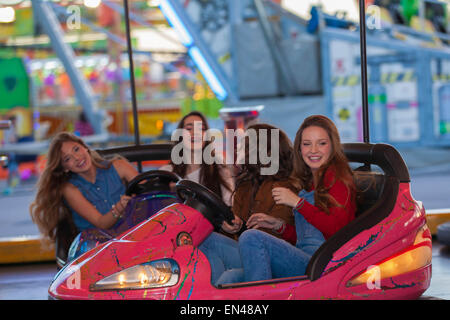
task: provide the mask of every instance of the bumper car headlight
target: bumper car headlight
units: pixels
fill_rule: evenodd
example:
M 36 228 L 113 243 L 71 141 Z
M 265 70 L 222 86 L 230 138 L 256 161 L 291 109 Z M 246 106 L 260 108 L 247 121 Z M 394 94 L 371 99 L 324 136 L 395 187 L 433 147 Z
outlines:
M 146 289 L 151 288 L 166 287 L 174 285 L 178 282 L 179 276 L 179 268 L 177 263 L 171 259 L 163 259 L 133 266 L 113 274 L 95 283 L 90 286 L 90 291 L 113 290 Z

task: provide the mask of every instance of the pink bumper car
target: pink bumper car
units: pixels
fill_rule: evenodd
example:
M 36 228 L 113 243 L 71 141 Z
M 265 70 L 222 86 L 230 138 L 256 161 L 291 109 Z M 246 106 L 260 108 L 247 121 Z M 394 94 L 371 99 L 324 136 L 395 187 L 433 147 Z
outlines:
M 417 299 L 429 287 L 431 279 L 431 236 L 426 224 L 425 211 L 423 205 L 412 197 L 410 190 L 410 179 L 407 167 L 397 150 L 391 146 L 383 144 L 353 143 L 344 145 L 345 152 L 350 162 L 364 164 L 356 170 L 356 182 L 361 192 L 362 200 L 355 219 L 325 242 L 316 252 L 311 259 L 304 276 L 223 285 L 218 287 L 211 284 L 211 272 L 208 260 L 198 247 L 221 222 L 232 218 L 232 214 L 222 201 L 207 189 L 190 181 L 182 180 L 177 183 L 177 194 L 185 203 L 176 203 L 162 209 L 155 215 L 127 231 L 85 253 L 64 267 L 55 277 L 49 289 L 49 299 L 154 299 L 158 300 L 189 299 L 360 299 Z

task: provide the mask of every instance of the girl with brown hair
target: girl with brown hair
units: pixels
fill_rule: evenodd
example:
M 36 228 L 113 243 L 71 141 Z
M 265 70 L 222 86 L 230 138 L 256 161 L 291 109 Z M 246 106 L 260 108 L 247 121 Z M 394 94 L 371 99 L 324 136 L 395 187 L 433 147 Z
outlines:
M 245 221 L 247 228 L 258 228 L 280 238 L 284 235 L 286 240 L 295 244 L 295 233 L 282 233 L 282 228 L 286 224 L 294 228 L 294 219 L 291 208 L 283 204 L 276 204 L 271 195 L 273 188 L 286 188 L 297 194 L 299 189 L 293 186 L 289 178 L 293 168 L 293 150 L 292 143 L 284 132 L 278 128 L 267 124 L 256 124 L 249 127 L 245 139 L 245 151 L 244 162 L 240 167 L 239 172 L 236 178 L 236 185 L 232 210 L 235 215 Z M 269 164 L 264 165 L 260 159 L 261 135 L 264 131 L 271 134 L 275 132 L 274 130 L 278 131 L 278 137 L 277 145 L 272 146 L 272 139 L 267 139 L 266 153 L 278 152 L 278 171 L 273 175 L 265 175 L 261 174 L 261 168 Z M 272 217 L 273 224 L 260 225 L 261 218 L 268 216 Z M 254 131 L 256 138 L 253 142 L 257 147 L 251 149 L 250 136 L 248 133 Z M 258 156 L 256 163 L 250 163 L 251 153 L 256 153 Z
M 196 152 L 201 155 L 211 142 L 204 139 L 205 132 L 210 129 L 207 120 L 202 113 L 196 111 L 192 111 L 181 119 L 176 129 L 183 129 L 184 134 L 180 137 L 178 142 L 183 144 L 182 152 L 186 151 L 191 153 L 189 155 L 183 154 L 179 156 L 188 161 L 181 161 L 181 163 L 176 163 L 173 158 L 168 165 L 163 166 L 159 169 L 173 172 L 177 174 L 182 178 L 194 181 L 203 185 L 221 197 L 228 206 L 231 206 L 231 194 L 234 188 L 234 182 L 230 169 L 224 165 L 215 163 L 209 164 L 201 159 L 200 163 L 194 161 L 194 156 Z
M 292 162 L 292 144 L 286 134 L 278 128 L 267 124 L 255 124 L 246 129 L 242 145 L 245 151 L 238 150 L 238 159 L 242 156 L 236 181 L 236 189 L 234 193 L 232 210 L 235 217 L 233 225 L 228 225 L 225 221 L 221 228 L 226 232 L 233 234 L 240 232 L 244 223 L 247 228 L 261 229 L 266 233 L 293 243 L 297 240 L 295 232 L 287 233 L 282 231 L 282 227 L 288 225 L 294 230 L 294 219 L 291 208 L 283 204 L 276 204 L 271 195 L 273 187 L 283 187 L 296 193 L 298 190 L 290 183 L 289 178 L 293 167 Z M 237 242 L 213 232 L 199 247 L 205 254 L 211 263 L 212 275 L 212 281 L 215 285 L 227 283 L 239 282 L 243 277 L 243 270 Z M 274 224 L 259 225 L 260 217 L 267 217 L 274 220 Z M 268 167 L 273 167 L 275 172 L 273 175 L 266 175 L 263 169 Z M 277 163 L 270 163 L 269 158 Z
M 158 169 L 174 172 L 184 179 L 187 179 L 203 185 L 218 195 L 228 206 L 232 206 L 232 192 L 234 188 L 234 180 L 230 169 L 226 166 L 215 162 L 208 164 L 203 157 L 203 151 L 213 142 L 205 140 L 207 132 L 210 128 L 206 119 L 201 112 L 192 111 L 181 119 L 178 125 L 177 129 L 183 133 L 179 135 L 178 144 L 173 147 L 182 146 L 180 153 L 175 155 L 180 159 L 174 159 L 174 149 L 172 149 L 172 158 L 169 164 Z M 233 268 L 241 268 L 238 252 L 237 242 L 217 232 L 214 232 L 198 247 L 206 256 L 211 265 L 211 282 L 214 284 L 218 278 L 226 269 Z M 240 227 L 240 221 L 235 219 L 231 226 L 224 222 L 222 228 L 228 232 L 233 232 Z M 196 155 L 200 155 L 200 159 L 195 159 Z
M 354 183 L 353 174 L 342 148 L 338 131 L 333 122 L 325 116 L 317 115 L 306 118 L 297 133 L 294 145 L 294 167 L 291 177 L 294 185 L 303 190 L 308 191 L 313 194 L 313 200 L 305 203 L 305 199 L 285 189 L 273 189 L 273 196 L 276 202 L 289 205 L 299 211 L 328 238 L 353 219 L 356 208 L 356 187 Z M 315 203 L 314 209 L 308 204 Z

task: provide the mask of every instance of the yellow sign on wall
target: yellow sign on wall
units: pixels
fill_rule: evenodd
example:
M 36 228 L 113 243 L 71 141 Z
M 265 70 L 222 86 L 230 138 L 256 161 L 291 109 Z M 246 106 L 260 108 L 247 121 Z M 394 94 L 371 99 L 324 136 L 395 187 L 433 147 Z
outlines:
M 153 136 L 158 136 L 162 134 L 165 122 L 179 122 L 181 114 L 178 110 L 169 112 L 168 111 L 152 112 L 139 112 L 138 120 L 139 122 L 139 130 L 140 134 L 144 135 Z M 129 127 L 132 133 L 134 131 L 134 127 L 133 118 L 132 114 L 128 114 L 128 121 Z

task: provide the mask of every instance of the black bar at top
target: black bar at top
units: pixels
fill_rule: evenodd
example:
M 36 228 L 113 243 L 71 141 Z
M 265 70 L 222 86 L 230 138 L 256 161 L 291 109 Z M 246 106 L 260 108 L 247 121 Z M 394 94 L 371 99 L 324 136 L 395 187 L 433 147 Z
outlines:
M 365 143 L 370 143 L 369 124 L 368 96 L 367 68 L 367 64 L 366 41 L 366 28 L 365 5 L 365 0 L 359 0 L 360 16 L 360 40 L 361 62 L 361 75 L 362 97 L 362 111 L 363 133 L 363 138 Z
M 126 30 L 127 46 L 128 55 L 129 61 L 130 79 L 131 91 L 132 105 L 133 117 L 134 129 L 135 145 L 140 145 L 139 125 L 138 120 L 137 108 L 136 95 L 135 85 L 134 68 L 132 47 L 130 26 L 129 15 L 128 0 L 124 0 L 124 13 Z M 138 161 L 138 168 L 139 172 L 142 172 L 142 165 L 141 161 Z

